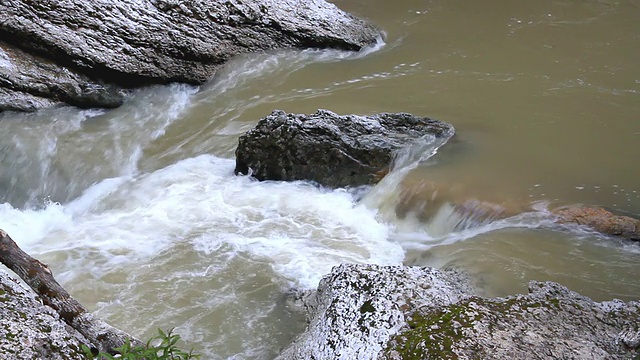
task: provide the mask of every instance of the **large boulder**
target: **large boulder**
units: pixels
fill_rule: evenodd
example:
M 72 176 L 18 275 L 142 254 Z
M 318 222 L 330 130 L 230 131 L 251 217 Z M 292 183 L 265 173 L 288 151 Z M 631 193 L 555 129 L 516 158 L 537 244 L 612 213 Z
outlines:
M 314 114 L 309 115 L 291 114 L 276 110 L 262 120 L 252 129 L 240 137 L 236 155 L 236 174 L 250 174 L 260 180 L 310 180 L 329 187 L 339 187 L 356 186 L 375 183 L 388 171 L 394 158 L 400 150 L 409 148 L 417 143 L 427 144 L 424 151 L 431 151 L 443 144 L 454 134 L 454 128 L 450 125 L 440 121 L 404 113 L 385 113 L 369 116 L 346 115 L 342 116 L 326 110 L 319 110 Z
M 315 294 L 307 298 L 310 320 L 307 330 L 288 348 L 281 353 L 277 360 L 302 359 L 394 359 L 557 359 L 629 359 L 640 355 L 640 301 L 626 303 L 617 300 L 599 303 L 593 301 L 553 282 L 530 282 L 529 294 L 489 299 L 474 295 L 458 275 L 434 269 L 396 266 L 389 267 L 369 265 L 341 265 L 323 278 Z
M 405 314 L 407 310 L 429 306 L 447 305 L 458 301 L 466 292 L 464 282 L 454 273 L 448 274 L 432 268 L 366 265 L 341 265 L 333 268 L 331 273 L 322 279 L 316 292 L 307 298 L 310 322 L 307 330 L 295 343 L 280 354 L 276 360 L 313 359 L 374 359 L 383 350 L 387 343 L 406 323 Z
M 221 65 L 235 54 L 283 48 L 325 47 L 356 50 L 375 43 L 380 36 L 380 31 L 371 25 L 340 10 L 334 5 L 321 0 L 100 0 L 93 1 L 77 0 L 3 0 L 0 4 L 0 75 L 0 109 L 29 109 L 50 104 L 37 98 L 50 99 L 83 106 L 114 106 L 113 90 L 106 83 L 128 87 L 157 83 L 180 82 L 199 84 L 209 79 Z M 13 54 L 18 48 L 27 52 L 27 61 L 16 61 Z M 19 94 L 25 94 L 25 100 L 20 101 Z
M 31 290 L 26 288 L 16 280 L 0 269 L 0 359 L 54 359 L 86 359 L 84 352 L 80 349 L 81 344 L 91 344 L 88 340 L 60 319 L 59 315 L 51 308 L 42 304 L 38 297 Z

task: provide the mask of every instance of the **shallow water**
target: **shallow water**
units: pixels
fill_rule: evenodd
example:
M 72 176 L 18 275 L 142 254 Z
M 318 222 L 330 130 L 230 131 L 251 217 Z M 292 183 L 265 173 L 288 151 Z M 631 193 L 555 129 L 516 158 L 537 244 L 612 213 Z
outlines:
M 136 92 L 123 107 L 110 111 L 63 108 L 28 114 L 0 114 L 0 224 L 24 249 L 50 265 L 60 282 L 79 300 L 109 322 L 143 338 L 172 327 L 206 359 L 270 359 L 305 327 L 304 316 L 292 310 L 286 296 L 291 289 L 313 289 L 321 277 L 339 263 L 407 264 L 462 268 L 471 274 L 481 294 L 499 296 L 525 291 L 528 280 L 554 280 L 597 300 L 640 298 L 640 247 L 573 227 L 558 227 L 547 214 L 547 208 L 583 202 L 640 217 L 640 187 L 637 158 L 640 148 L 640 14 L 638 1 L 557 1 L 517 2 L 398 1 L 335 1 L 339 6 L 377 23 L 386 33 L 385 45 L 360 54 L 331 51 L 291 51 L 238 57 L 201 88 L 179 85 L 153 87 Z M 320 107 L 346 115 L 401 111 L 437 118 L 455 125 L 458 135 L 429 158 L 434 149 L 427 146 L 365 195 L 344 190 L 320 189 L 305 183 L 258 182 L 232 174 L 237 137 L 274 109 L 310 114 Z M 474 199 L 504 206 L 514 215 L 503 219 L 472 219 L 458 216 L 449 203 Z M 429 201 L 438 190 L 438 202 Z

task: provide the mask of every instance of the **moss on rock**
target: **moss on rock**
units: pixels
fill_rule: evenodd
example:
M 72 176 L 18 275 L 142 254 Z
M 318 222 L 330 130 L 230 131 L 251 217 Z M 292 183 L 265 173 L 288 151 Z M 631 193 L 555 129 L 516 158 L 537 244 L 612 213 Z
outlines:
M 572 359 L 628 359 L 637 355 L 638 347 L 626 344 L 635 344 L 633 340 L 625 342 L 621 340 L 621 334 L 630 333 L 632 338 L 640 328 L 640 302 L 623 303 L 618 301 L 596 303 L 557 284 L 533 282 L 530 286 L 530 294 L 503 298 L 489 299 L 471 296 L 457 303 L 433 308 L 414 309 L 408 320 L 404 330 L 392 339 L 380 357 L 384 359 L 505 359 L 555 358 Z
M 38 297 L 32 292 L 23 286 L 17 280 L 0 270 L 0 359 L 85 359 L 84 354 L 81 350 L 80 345 L 89 343 L 85 338 L 61 320 L 56 312 L 52 309 L 42 304 Z

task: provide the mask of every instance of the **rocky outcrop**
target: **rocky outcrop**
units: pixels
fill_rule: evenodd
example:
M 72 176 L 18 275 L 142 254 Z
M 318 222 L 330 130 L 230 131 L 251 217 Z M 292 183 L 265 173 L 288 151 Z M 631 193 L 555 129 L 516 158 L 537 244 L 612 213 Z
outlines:
M 597 303 L 553 282 L 533 282 L 529 284 L 529 294 L 493 299 L 471 296 L 457 303 L 428 309 L 417 309 L 409 315 L 407 325 L 389 344 L 378 359 L 394 359 L 417 358 L 502 359 L 629 359 L 640 351 L 640 301 L 625 303 L 618 301 Z
M 572 223 L 588 227 L 598 232 L 608 235 L 622 237 L 631 240 L 640 241 L 640 220 L 625 216 L 616 215 L 600 207 L 582 206 L 573 206 L 571 207 L 565 207 L 555 210 L 554 214 L 559 217 L 559 223 L 564 224 Z
M 386 267 L 373 265 L 340 265 L 322 279 L 316 293 L 307 298 L 310 322 L 307 331 L 290 347 L 279 356 L 277 360 L 312 359 L 373 359 L 381 352 L 388 342 L 406 323 L 405 314 L 408 310 L 429 306 L 447 305 L 458 301 L 465 294 L 465 286 L 455 274 L 447 274 L 432 268 L 405 267 L 401 266 Z
M 200 84 L 210 78 L 221 65 L 235 54 L 283 48 L 325 47 L 353 50 L 375 43 L 381 32 L 371 25 L 340 10 L 334 5 L 321 0 L 137 0 L 102 0 L 94 1 L 72 0 L 5 0 L 0 3 L 0 71 L 0 110 L 15 109 L 28 110 L 51 104 L 43 99 L 81 106 L 116 106 L 121 99 L 107 83 L 127 87 L 156 83 L 181 82 Z
M 260 121 L 254 128 L 240 137 L 236 155 L 236 174 L 250 174 L 260 180 L 310 180 L 329 187 L 339 187 L 356 186 L 375 183 L 388 171 L 395 156 L 399 151 L 419 142 L 427 143 L 431 151 L 445 143 L 455 133 L 452 126 L 440 121 L 403 113 L 385 113 L 369 116 L 361 116 L 351 115 L 341 116 L 326 110 L 320 110 L 314 114 L 308 115 L 288 114 L 282 111 L 275 111 Z
M 81 344 L 89 344 L 90 342 L 60 319 L 59 315 L 52 309 L 44 305 L 32 291 L 22 286 L 17 280 L 0 270 L 0 320 L 0 359 L 85 359 L 85 355 L 80 349 Z
M 349 187 L 376 183 L 388 172 L 396 156 L 400 151 L 413 148 L 417 143 L 428 144 L 419 151 L 433 151 L 444 144 L 454 133 L 453 126 L 440 121 L 403 113 L 393 114 L 385 113 L 369 116 L 346 115 L 341 116 L 324 109 L 310 115 L 290 114 L 277 110 L 258 122 L 256 126 L 240 137 L 236 153 L 236 174 L 250 174 L 259 180 L 302 180 L 313 181 L 328 187 Z M 475 199 L 477 190 L 456 184 L 432 182 L 428 179 L 407 177 L 400 182 L 396 207 L 396 215 L 401 218 L 410 214 L 423 221 L 428 221 L 439 212 L 442 207 L 448 205 L 455 214 L 454 230 L 460 230 L 534 210 L 530 204 L 503 198 Z M 602 208 L 591 206 L 571 206 L 552 210 L 559 224 L 571 223 L 586 226 L 602 234 L 640 241 L 640 220 L 625 216 L 616 215 Z
M 444 358 L 475 359 L 629 359 L 640 354 L 640 302 L 613 301 L 597 303 L 553 282 L 530 282 L 529 294 L 491 299 L 476 296 L 454 275 L 430 268 L 390 267 L 367 265 L 343 265 L 333 269 L 321 282 L 315 295 L 308 298 L 311 319 L 307 331 L 290 347 L 279 356 L 279 360 L 298 359 L 440 359 Z

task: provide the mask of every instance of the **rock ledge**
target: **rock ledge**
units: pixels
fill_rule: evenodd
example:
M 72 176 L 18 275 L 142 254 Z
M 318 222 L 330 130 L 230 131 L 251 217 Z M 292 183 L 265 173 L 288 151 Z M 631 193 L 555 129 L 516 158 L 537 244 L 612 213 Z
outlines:
M 397 266 L 342 265 L 335 268 L 321 281 L 316 293 L 308 298 L 311 319 L 307 330 L 293 345 L 282 352 L 278 360 L 301 359 L 435 359 L 449 358 L 474 359 L 629 359 L 640 356 L 640 301 L 625 303 L 618 300 L 599 303 L 571 291 L 557 283 L 532 281 L 529 285 L 529 294 L 490 299 L 474 295 L 461 278 L 435 269 Z
M 55 103 L 61 102 L 84 107 L 115 107 L 122 101 L 121 95 L 110 86 L 133 87 L 159 83 L 181 82 L 200 84 L 211 78 L 217 69 L 234 55 L 283 48 L 330 48 L 357 50 L 376 43 L 381 34 L 380 30 L 322 0 L 96 0 L 3 0 L 0 4 L 0 74 L 0 110 L 32 110 Z

